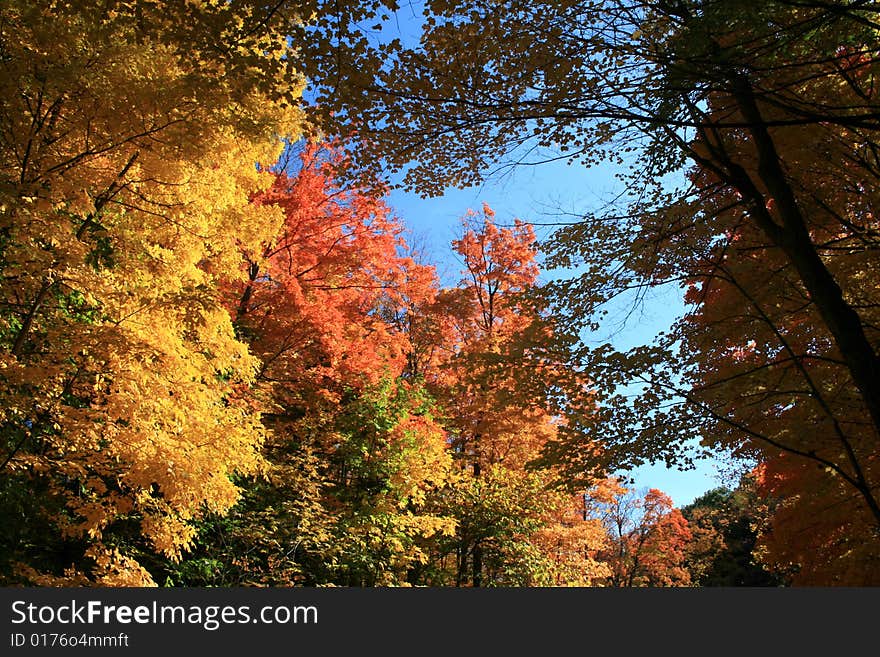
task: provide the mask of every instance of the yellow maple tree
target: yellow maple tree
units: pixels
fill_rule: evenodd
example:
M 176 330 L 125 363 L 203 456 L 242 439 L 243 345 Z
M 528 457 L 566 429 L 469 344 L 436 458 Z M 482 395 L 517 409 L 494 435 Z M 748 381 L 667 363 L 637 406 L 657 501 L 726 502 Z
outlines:
M 175 559 L 194 535 L 189 521 L 206 510 L 224 511 L 238 499 L 231 475 L 259 471 L 264 431 L 247 391 L 257 363 L 234 334 L 231 320 L 217 294 L 217 280 L 239 272 L 241 245 L 259 244 L 277 232 L 282 216 L 276 208 L 248 203 L 250 197 L 273 182 L 256 164 L 275 162 L 287 137 L 297 137 L 304 123 L 293 103 L 304 83 L 294 68 L 285 29 L 291 19 L 283 12 L 261 13 L 252 3 L 110 2 L 98 9 L 88 2 L 11 1 L 0 8 L 0 90 L 0 266 L 3 280 L 0 296 L 0 460 L 5 476 L 35 490 L 33 514 L 58 527 L 62 536 L 88 545 L 87 557 L 46 571 L 44 582 L 72 582 L 91 573 L 95 583 L 151 582 L 132 558 L 101 542 L 112 524 L 131 520 L 147 546 Z M 15 559 L 24 562 L 18 573 L 33 582 L 41 566 L 38 554 L 24 537 Z

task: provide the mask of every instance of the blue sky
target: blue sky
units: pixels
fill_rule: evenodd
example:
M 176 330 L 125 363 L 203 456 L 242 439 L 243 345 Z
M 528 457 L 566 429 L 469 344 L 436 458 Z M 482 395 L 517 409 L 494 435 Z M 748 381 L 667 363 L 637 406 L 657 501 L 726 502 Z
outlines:
M 426 199 L 397 189 L 390 195 L 389 204 L 427 250 L 427 260 L 435 264 L 444 284 L 453 284 L 458 280 L 461 267 L 449 243 L 459 236 L 460 218 L 469 209 L 479 209 L 485 201 L 495 211 L 498 223 L 510 223 L 515 218 L 535 223 L 539 239 L 547 237 L 552 228 L 539 225 L 564 220 L 560 213 L 576 214 L 598 209 L 615 198 L 620 193 L 620 184 L 614 177 L 614 169 L 609 166 L 589 169 L 557 162 L 510 171 L 501 177 L 492 177 L 479 188 L 447 190 L 444 196 Z M 620 349 L 650 342 L 658 332 L 666 329 L 685 309 L 678 289 L 666 289 L 648 297 L 641 309 L 624 320 L 625 312 L 609 315 L 610 321 L 597 335 L 589 336 L 591 340 L 609 341 Z M 729 482 L 722 480 L 723 461 L 702 461 L 695 470 L 683 472 L 659 464 L 645 466 L 625 474 L 633 477 L 635 488 L 659 488 L 669 495 L 677 506 L 685 505 L 707 490 Z

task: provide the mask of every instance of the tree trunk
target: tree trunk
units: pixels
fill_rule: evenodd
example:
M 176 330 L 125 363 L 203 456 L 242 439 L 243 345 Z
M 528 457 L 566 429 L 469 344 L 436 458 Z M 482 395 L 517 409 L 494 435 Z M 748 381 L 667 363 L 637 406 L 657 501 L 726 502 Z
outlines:
M 793 191 L 788 183 L 772 138 L 761 115 L 748 81 L 741 77 L 738 82 L 735 97 L 746 121 L 750 123 L 750 130 L 758 155 L 758 171 L 760 178 L 776 203 L 783 225 L 776 224 L 769 215 L 757 212 L 757 222 L 769 239 L 784 252 L 797 272 L 835 342 L 870 415 L 876 436 L 880 439 L 880 359 L 866 336 L 861 318 L 844 297 L 841 289 L 819 255 L 809 233 L 808 227 Z

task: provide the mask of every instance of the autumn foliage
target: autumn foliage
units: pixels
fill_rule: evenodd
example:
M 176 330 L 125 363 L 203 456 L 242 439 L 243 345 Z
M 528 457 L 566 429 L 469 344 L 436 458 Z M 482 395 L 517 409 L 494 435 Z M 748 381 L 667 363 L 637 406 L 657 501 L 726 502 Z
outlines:
M 9 0 L 0 7 L 0 566 L 2 584 L 58 586 L 529 586 L 880 585 L 880 377 L 878 273 L 877 11 L 863 3 L 764 2 L 588 3 L 427 3 L 419 44 L 367 39 L 361 23 L 384 19 L 394 2 L 204 2 Z M 559 229 L 548 242 L 549 263 L 575 275 L 549 284 L 542 275 L 535 227 L 527 221 L 466 207 L 448 255 L 462 266 L 449 281 L 407 240 L 406 222 L 389 207 L 385 169 L 405 170 L 403 183 L 428 195 L 481 181 L 490 162 L 545 157 L 573 162 L 637 159 L 626 180 L 626 210 L 592 214 Z M 694 445 L 750 466 L 734 489 L 715 489 L 681 510 L 659 489 L 630 489 L 624 471 L 650 460 L 690 466 Z M 670 284 L 681 290 L 688 310 L 652 343 L 622 352 L 590 340 L 614 300 Z M 678 190 L 664 181 L 683 173 Z
M 116 531 L 133 532 L 153 551 L 177 559 L 195 536 L 191 521 L 207 512 L 226 512 L 239 498 L 232 476 L 260 471 L 263 428 L 247 397 L 259 362 L 235 336 L 231 320 L 219 297 L 215 270 L 237 271 L 237 243 L 264 240 L 276 230 L 279 213 L 247 202 L 265 184 L 252 163 L 274 161 L 280 152 L 279 131 L 296 137 L 302 127 L 298 112 L 268 94 L 274 81 L 260 77 L 218 85 L 217 60 L 205 65 L 206 43 L 237 28 L 235 12 L 205 9 L 204 21 L 193 26 L 151 5 L 136 17 L 126 4 L 104 15 L 82 3 L 12 2 L 3 7 L 2 199 L 2 296 L 0 300 L 0 353 L 4 488 L 12 507 L 26 503 L 28 515 L 2 556 L 10 572 L 42 582 L 151 583 L 150 575 L 107 537 Z M 32 527 L 52 527 L 50 542 L 32 533 Z M 280 54 L 287 46 L 276 34 L 269 47 Z M 59 561 L 53 550 L 73 550 L 71 559 Z M 95 566 L 80 566 L 84 554 Z

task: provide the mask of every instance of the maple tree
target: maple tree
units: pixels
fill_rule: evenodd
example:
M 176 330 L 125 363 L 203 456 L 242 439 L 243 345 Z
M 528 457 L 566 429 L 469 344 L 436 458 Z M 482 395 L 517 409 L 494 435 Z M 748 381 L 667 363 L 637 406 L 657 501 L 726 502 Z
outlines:
M 339 147 L 312 145 L 301 151 L 295 175 L 279 172 L 272 187 L 252 200 L 256 205 L 281 207 L 285 218 L 281 233 L 254 251 L 244 251 L 247 280 L 229 288 L 229 306 L 236 309 L 236 325 L 262 363 L 257 378 L 268 403 L 263 419 L 273 433 L 270 442 L 273 484 L 293 495 L 303 476 L 302 459 L 313 459 L 313 504 L 326 518 L 321 521 L 323 536 L 311 544 L 308 532 L 292 533 L 303 554 L 320 553 L 296 580 L 358 584 L 393 584 L 405 581 L 409 564 L 422 557 L 413 539 L 451 530 L 450 520 L 424 512 L 426 491 L 442 484 L 450 465 L 443 431 L 432 417 L 431 402 L 418 383 L 399 380 L 406 363 L 406 338 L 388 318 L 400 313 L 405 304 L 426 302 L 433 295 L 434 271 L 406 256 L 399 223 L 377 195 L 339 185 L 332 173 L 345 153 Z M 285 527 L 306 521 L 286 505 L 278 508 L 274 523 Z M 277 564 L 269 564 L 263 576 L 278 580 Z
M 132 535 L 149 549 L 176 559 L 194 537 L 190 520 L 207 511 L 227 510 L 239 496 L 231 475 L 259 471 L 262 428 L 246 397 L 258 363 L 233 333 L 232 321 L 219 298 L 216 271 L 236 272 L 238 243 L 264 240 L 278 226 L 279 212 L 248 203 L 249 196 L 270 182 L 253 165 L 277 159 L 283 135 L 298 136 L 304 121 L 293 103 L 303 87 L 302 77 L 284 55 L 290 51 L 282 24 L 243 3 L 214 4 L 93 2 L 5 2 L 1 11 L 3 100 L 0 109 L 0 176 L 2 295 L 0 299 L 0 415 L 5 504 L 13 517 L 21 489 L 35 491 L 27 510 L 28 526 L 53 528 L 47 541 L 27 530 L 3 549 L 4 576 L 36 582 L 89 582 L 109 584 L 150 584 L 152 579 L 113 535 Z
M 621 486 L 617 494 L 609 501 L 599 507 L 603 521 L 610 534 L 610 543 L 598 556 L 607 563 L 611 571 L 607 579 L 608 585 L 618 587 L 651 586 L 688 586 L 691 581 L 690 574 L 685 566 L 688 544 L 692 538 L 690 529 L 680 510 L 674 508 L 670 497 L 656 489 L 651 489 L 640 495 Z
M 777 520 L 764 533 L 772 545 L 786 545 L 787 560 L 797 562 L 796 552 L 814 563 L 802 569 L 798 581 L 835 581 L 837 569 L 860 573 L 857 577 L 868 577 L 877 548 L 871 506 L 877 502 L 874 490 L 876 448 L 870 423 L 866 424 L 864 408 L 848 374 L 848 369 L 822 323 L 815 304 L 788 267 L 761 236 L 740 225 L 728 240 L 708 251 L 699 271 L 701 284 L 694 287 L 691 296 L 698 301 L 694 311 L 675 333 L 683 342 L 685 353 L 699 356 L 692 375 L 697 384 L 687 393 L 691 401 L 707 410 L 707 439 L 759 463 L 758 477 L 765 495 L 788 500 L 776 507 Z M 816 211 L 815 233 L 829 265 L 852 298 L 858 299 L 862 315 L 870 322 L 873 314 L 870 290 L 860 282 L 872 269 L 863 265 L 867 252 L 845 246 L 854 236 L 822 224 Z M 855 208 L 847 198 L 834 195 L 829 215 L 844 217 Z M 823 176 L 818 171 L 811 175 L 810 186 L 814 199 L 829 188 L 822 188 Z M 783 509 L 796 506 L 797 524 Z M 732 218 L 719 212 L 721 222 Z
M 463 235 L 452 243 L 463 264 L 459 285 L 439 291 L 433 304 L 408 310 L 430 317 L 407 322 L 418 332 L 411 340 L 417 353 L 432 355 L 418 360 L 418 370 L 442 409 L 457 472 L 433 500 L 442 514 L 456 519 L 456 533 L 438 543 L 424 571 L 431 583 L 480 586 L 494 585 L 581 584 L 594 580 L 603 568 L 592 556 L 604 538 L 600 524 L 581 517 L 579 497 L 566 490 L 554 469 L 534 467 L 544 444 L 567 428 L 565 418 L 588 404 L 583 377 L 569 364 L 566 337 L 556 333 L 535 292 L 538 274 L 534 231 L 519 219 L 506 227 L 496 225 L 494 212 L 485 204 L 480 212 L 470 211 L 463 217 Z M 436 327 L 430 335 L 423 331 L 425 325 Z
M 247 278 L 228 290 L 230 308 L 234 308 L 236 325 L 242 334 L 252 336 L 251 347 L 262 362 L 260 377 L 270 382 L 283 377 L 295 395 L 295 376 L 326 382 L 328 389 L 341 384 L 358 385 L 361 380 L 375 382 L 384 375 L 396 376 L 404 366 L 406 338 L 385 317 L 397 311 L 406 303 L 419 303 L 432 295 L 433 270 L 397 253 L 406 246 L 401 236 L 403 229 L 382 200 L 362 189 L 341 187 L 332 174 L 344 154 L 338 147 L 311 145 L 303 149 L 295 178 L 279 172 L 270 188 L 253 199 L 253 206 L 282 209 L 285 217 L 281 233 L 266 240 L 257 248 L 242 249 Z
M 428 559 L 415 573 L 418 582 L 431 586 L 515 587 L 520 586 L 592 586 L 608 574 L 607 566 L 598 555 L 605 542 L 605 532 L 598 518 L 584 518 L 581 498 L 562 489 L 550 486 L 545 474 L 493 464 L 483 469 L 478 478 L 466 470 L 455 470 L 448 484 L 433 496 L 434 508 L 455 521 L 455 532 L 424 547 Z
M 341 187 L 333 174 L 342 151 L 309 145 L 301 152 L 295 174 L 277 172 L 275 185 L 252 202 L 279 205 L 286 215 L 281 233 L 258 253 L 244 253 L 247 279 L 227 287 L 228 306 L 237 310 L 236 326 L 263 363 L 257 386 L 271 433 L 263 448 L 269 467 L 266 478 L 245 483 L 245 497 L 229 516 L 213 518 L 203 526 L 195 553 L 180 565 L 158 564 L 158 570 L 175 583 L 225 583 L 375 585 L 465 585 L 585 584 L 606 573 L 594 556 L 605 536 L 600 522 L 582 516 L 581 501 L 541 471 L 527 471 L 526 466 L 559 422 L 536 406 L 541 383 L 533 374 L 562 370 L 542 360 L 551 351 L 534 336 L 547 336 L 531 325 L 547 323 L 522 295 L 537 277 L 532 230 L 520 222 L 512 229 L 495 227 L 490 209 L 468 214 L 468 229 L 455 246 L 464 255 L 468 274 L 459 287 L 440 290 L 432 270 L 400 252 L 399 226 L 381 202 L 355 188 Z
M 878 553 L 877 426 L 872 406 L 870 353 L 876 343 L 876 300 L 872 284 L 876 202 L 871 191 L 877 173 L 870 127 L 849 125 L 850 119 L 788 124 L 798 109 L 737 90 L 709 97 L 707 119 L 717 118 L 718 126 L 701 130 L 687 146 L 698 165 L 691 173 L 692 194 L 669 204 L 640 225 L 643 252 L 634 258 L 640 271 L 663 278 L 680 277 L 691 287 L 686 298 L 694 308 L 659 344 L 692 388 L 661 375 L 661 405 L 681 393 L 689 406 L 660 416 L 666 435 L 699 422 L 703 427 L 704 443 L 759 462 L 758 479 L 763 495 L 781 500 L 759 542 L 782 569 L 797 563 L 794 583 L 870 583 Z M 804 65 L 795 73 L 788 69 L 763 71 L 762 86 L 792 84 L 789 75 L 813 76 L 798 87 L 802 96 L 821 108 L 834 88 L 835 102 L 854 111 L 871 104 L 875 65 L 870 55 L 859 52 L 858 38 L 811 22 L 815 38 L 802 47 L 824 49 L 830 60 Z M 766 125 L 755 125 L 756 112 L 760 110 Z M 777 22 L 796 18 L 779 12 Z

